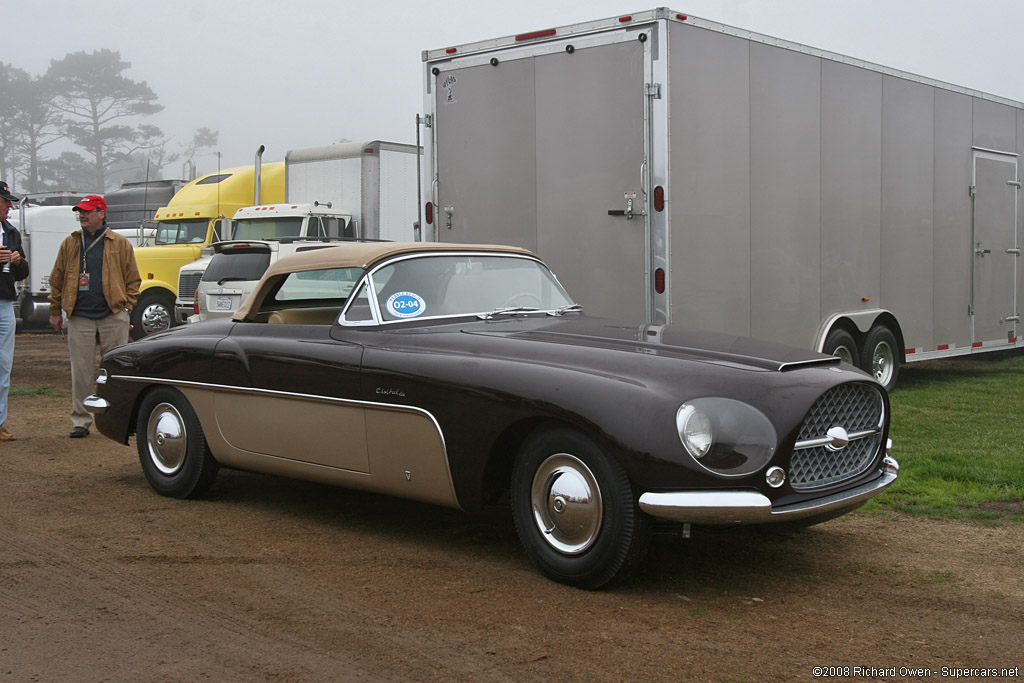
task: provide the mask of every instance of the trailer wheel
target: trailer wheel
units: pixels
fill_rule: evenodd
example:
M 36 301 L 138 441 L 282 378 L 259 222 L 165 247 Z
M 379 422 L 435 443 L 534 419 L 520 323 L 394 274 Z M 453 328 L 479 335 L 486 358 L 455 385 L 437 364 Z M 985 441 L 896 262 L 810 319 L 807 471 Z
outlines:
M 838 357 L 844 362 L 856 366 L 859 364 L 860 355 L 856 341 L 853 336 L 844 329 L 836 328 L 831 331 L 826 338 L 823 348 L 823 353 Z
M 861 369 L 870 374 L 891 393 L 896 386 L 899 369 L 899 358 L 895 336 L 886 326 L 877 326 L 870 331 L 866 338 L 864 347 L 861 353 Z
M 173 325 L 174 315 L 174 297 L 163 290 L 154 288 L 143 293 L 131 313 L 131 339 L 136 340 L 169 329 Z

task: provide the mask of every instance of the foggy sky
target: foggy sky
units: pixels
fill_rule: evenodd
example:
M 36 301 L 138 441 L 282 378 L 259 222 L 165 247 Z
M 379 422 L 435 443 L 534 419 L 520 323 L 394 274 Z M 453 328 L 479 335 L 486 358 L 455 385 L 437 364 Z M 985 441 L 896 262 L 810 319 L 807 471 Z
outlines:
M 415 142 L 415 116 L 424 112 L 422 51 L 651 9 L 659 3 L 638 4 L 637 0 L 454 0 L 370 2 L 298 0 L 271 2 L 264 0 L 94 0 L 88 3 L 66 0 L 0 1 L 3 32 L 0 42 L 0 60 L 36 75 L 69 52 L 111 48 L 132 64 L 126 76 L 148 83 L 166 109 L 148 120 L 179 141 L 187 141 L 198 126 L 220 131 L 220 161 L 214 153 L 196 157 L 199 174 L 252 162 L 257 146 L 266 145 L 265 161 L 282 160 L 289 149 L 329 144 L 343 139 Z M 1011 0 L 685 0 L 671 5 L 674 10 L 1024 102 L 1024 75 L 1021 34 L 1024 29 L 1024 3 Z M 181 167 L 165 169 L 164 177 L 182 176 Z

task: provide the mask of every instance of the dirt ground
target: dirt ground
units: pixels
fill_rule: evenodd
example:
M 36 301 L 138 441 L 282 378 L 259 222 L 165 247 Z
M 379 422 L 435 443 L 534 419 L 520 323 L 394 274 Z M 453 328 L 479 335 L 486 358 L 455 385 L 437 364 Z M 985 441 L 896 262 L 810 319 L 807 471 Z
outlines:
M 119 445 L 94 432 L 86 439 L 69 440 L 69 372 L 66 350 L 59 335 L 18 334 L 13 379 L 16 390 L 52 389 L 58 394 L 12 395 L 7 427 L 19 440 L 0 444 L 0 681 L 324 681 L 405 680 L 707 681 L 810 680 L 823 677 L 869 680 L 940 679 L 973 667 L 1019 679 L 1024 659 L 1024 524 L 989 526 L 860 512 L 792 535 L 770 536 L 745 530 L 685 539 L 658 536 L 642 571 L 621 588 L 589 593 L 549 582 L 531 567 L 508 520 L 471 518 L 457 512 L 368 494 L 224 470 L 205 500 L 184 502 L 160 497 L 146 485 L 134 447 Z

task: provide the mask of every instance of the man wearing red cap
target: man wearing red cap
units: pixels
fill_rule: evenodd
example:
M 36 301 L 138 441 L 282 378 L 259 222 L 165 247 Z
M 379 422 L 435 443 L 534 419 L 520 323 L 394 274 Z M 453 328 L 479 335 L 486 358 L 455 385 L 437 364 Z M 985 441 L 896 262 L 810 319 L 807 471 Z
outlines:
M 72 426 L 70 438 L 88 437 L 93 418 L 84 406 L 84 399 L 93 392 L 97 369 L 96 354 L 97 339 L 102 353 L 129 341 L 130 311 L 137 302 L 141 280 L 131 244 L 123 235 L 109 229 L 106 224 L 106 201 L 100 196 L 88 195 L 75 207 L 82 230 L 71 233 L 62 243 L 49 279 L 50 325 L 60 331 L 64 326 L 62 311 L 67 315 L 67 334 L 72 370 Z
M 14 282 L 28 277 L 28 264 L 26 260 L 19 231 L 12 226 L 7 220 L 10 210 L 20 199 L 12 194 L 6 182 L 0 181 L 0 442 L 12 441 L 16 438 L 5 429 L 8 410 L 8 398 L 14 351 L 16 320 L 13 305 L 17 295 Z

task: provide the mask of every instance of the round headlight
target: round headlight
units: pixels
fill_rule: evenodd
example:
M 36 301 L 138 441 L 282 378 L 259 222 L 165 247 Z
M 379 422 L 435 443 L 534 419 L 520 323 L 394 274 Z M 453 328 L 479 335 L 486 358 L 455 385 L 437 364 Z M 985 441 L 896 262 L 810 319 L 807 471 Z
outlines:
M 777 442 L 777 434 L 772 423 L 762 412 L 750 405 L 736 400 L 716 397 L 706 397 L 691 400 L 681 406 L 677 412 L 676 424 L 680 440 L 691 457 L 703 468 L 716 475 L 728 477 L 745 476 L 764 469 L 774 454 Z
M 683 405 L 677 413 L 677 427 L 682 441 L 687 450 L 694 458 L 699 459 L 708 454 L 714 441 L 714 437 L 711 422 L 708 416 L 691 405 Z

